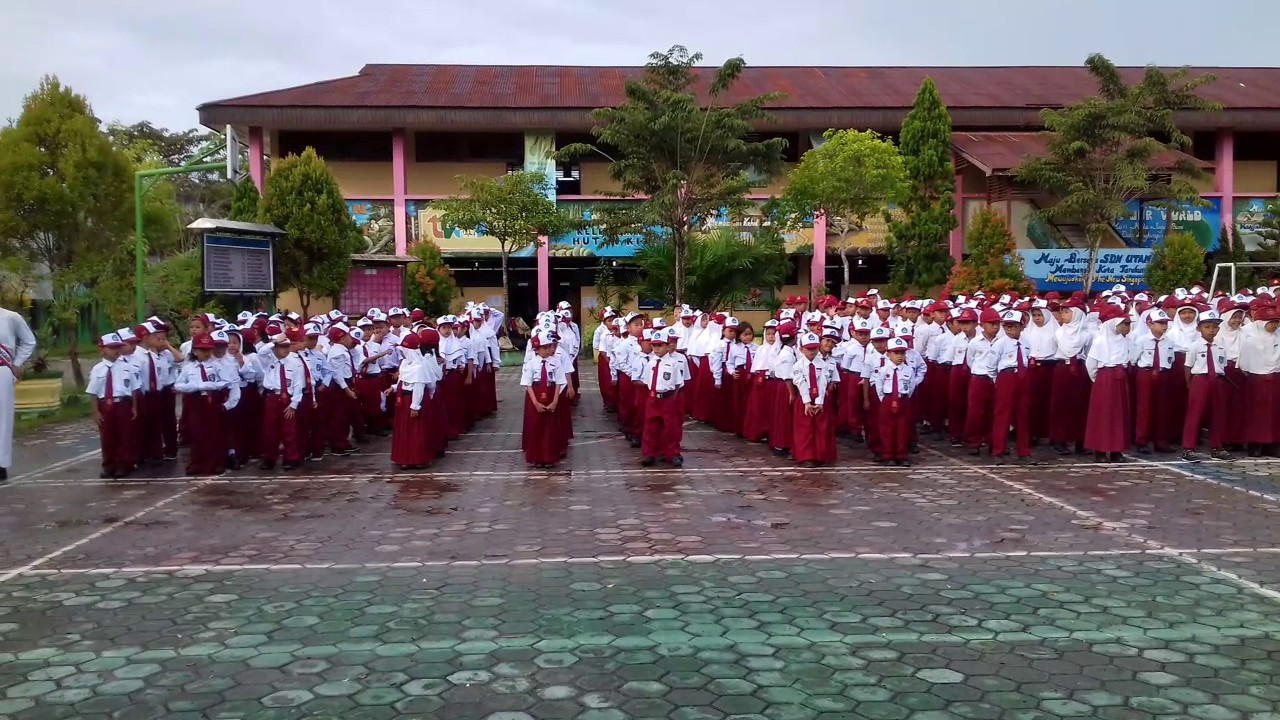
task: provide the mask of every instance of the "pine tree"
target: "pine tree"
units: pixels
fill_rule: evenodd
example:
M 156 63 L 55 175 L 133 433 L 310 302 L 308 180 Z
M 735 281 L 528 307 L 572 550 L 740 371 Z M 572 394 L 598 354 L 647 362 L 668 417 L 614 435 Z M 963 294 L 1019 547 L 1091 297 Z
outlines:
M 908 178 L 908 189 L 898 206 L 905 216 L 900 222 L 885 214 L 890 231 L 885 250 L 892 264 L 891 283 L 898 291 L 913 286 L 924 291 L 945 281 L 952 262 L 948 247 L 950 233 L 956 226 L 953 195 L 955 170 L 951 157 L 951 118 L 932 80 L 926 77 L 902 126 L 899 146 Z

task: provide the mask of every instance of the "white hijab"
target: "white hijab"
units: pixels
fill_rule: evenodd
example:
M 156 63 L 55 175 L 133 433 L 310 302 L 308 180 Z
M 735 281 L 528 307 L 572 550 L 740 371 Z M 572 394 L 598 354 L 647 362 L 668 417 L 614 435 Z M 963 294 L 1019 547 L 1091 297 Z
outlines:
M 1057 352 L 1056 331 L 1059 327 L 1059 323 L 1047 307 L 1032 308 L 1032 312 L 1040 311 L 1045 320 L 1044 326 L 1038 326 L 1033 319 L 1029 320 L 1022 333 L 1022 337 L 1026 339 L 1032 357 L 1043 360 L 1055 357 Z
M 1223 348 L 1228 361 L 1238 361 L 1240 357 L 1242 341 L 1245 335 L 1243 331 L 1247 327 L 1247 323 L 1242 324 L 1240 328 L 1232 328 L 1229 321 L 1238 314 L 1243 316 L 1244 310 L 1237 308 L 1229 310 L 1221 316 L 1223 321 L 1220 329 L 1214 341 L 1214 345 Z
M 1266 331 L 1266 322 L 1258 321 L 1252 325 L 1253 331 L 1244 337 L 1240 347 L 1239 366 L 1241 370 L 1254 374 L 1272 374 L 1280 372 L 1280 332 Z
M 699 350 L 698 355 L 709 355 L 712 351 L 726 342 L 723 336 L 723 326 L 712 319 L 708 324 L 699 338 Z
M 1117 329 L 1120 324 L 1128 320 L 1127 316 L 1108 320 L 1102 323 L 1101 327 L 1094 341 L 1090 347 L 1087 359 L 1101 368 L 1123 366 L 1127 364 L 1129 359 L 1129 345 L 1126 337 L 1119 334 Z
M 428 380 L 421 350 L 401 347 L 400 382 L 406 384 L 425 384 Z
M 752 362 L 752 371 L 759 371 L 769 370 L 781 346 L 780 340 L 776 332 L 774 334 L 774 342 L 768 342 L 767 337 L 763 340 L 756 353 Z M 762 334 L 767 333 L 767 329 L 762 331 Z
M 1061 359 L 1072 359 L 1078 357 L 1087 345 L 1089 341 L 1089 336 L 1086 331 L 1085 324 L 1086 315 L 1083 309 L 1076 307 L 1069 308 L 1072 315 L 1071 321 L 1061 325 L 1055 330 L 1054 337 L 1057 348 L 1057 357 Z
M 1197 310 L 1194 305 L 1185 304 L 1179 306 L 1171 318 L 1168 334 L 1178 352 L 1187 352 L 1201 337 L 1198 328 L 1198 322 L 1194 319 L 1188 323 L 1183 321 L 1180 314 L 1183 309 Z

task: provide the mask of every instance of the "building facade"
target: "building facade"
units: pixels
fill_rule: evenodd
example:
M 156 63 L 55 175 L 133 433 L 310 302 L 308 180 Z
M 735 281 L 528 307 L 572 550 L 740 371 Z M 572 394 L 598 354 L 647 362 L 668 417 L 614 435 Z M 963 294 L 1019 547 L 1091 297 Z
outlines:
M 202 124 L 214 129 L 232 124 L 249 143 L 251 176 L 260 188 L 269 161 L 313 146 L 331 168 L 367 241 L 345 297 L 335 300 L 348 312 L 398 302 L 401 278 L 396 261 L 422 238 L 439 244 L 467 299 L 499 304 L 502 293 L 496 243 L 486 237 L 445 226 L 432 201 L 459 193 L 459 176 L 501 175 L 517 168 L 542 172 L 554 183 L 557 204 L 589 218 L 590 208 L 617 190 L 604 157 L 559 164 L 547 157 L 557 147 L 590 140 L 591 110 L 620 103 L 625 81 L 641 76 L 641 68 L 518 66 L 368 65 L 352 76 L 207 103 L 198 107 Z M 1008 217 L 1031 276 L 1044 288 L 1079 284 L 1078 250 L 1085 242 L 1080 228 L 1044 224 L 1033 211 L 1055 202 L 1013 182 L 1009 172 L 1026 155 L 1044 150 L 1040 112 L 1094 94 L 1095 84 L 1083 68 L 1046 67 L 932 68 L 880 68 L 748 67 L 728 100 L 781 90 L 786 96 L 772 106 L 775 121 L 759 129 L 760 136 L 786 138 L 788 168 L 830 128 L 870 129 L 895 137 L 924 77 L 933 78 L 952 114 L 958 227 L 950 239 L 953 257 L 963 255 L 965 220 L 980 207 L 992 206 Z M 1116 223 L 1103 278 L 1132 282 L 1150 249 L 1169 230 L 1192 232 L 1207 250 L 1233 240 L 1256 246 L 1258 225 L 1280 182 L 1280 68 L 1202 68 L 1218 78 L 1201 94 L 1222 104 L 1222 112 L 1185 114 L 1178 123 L 1194 140 L 1193 155 L 1208 172 L 1201 205 L 1170 212 L 1134 203 L 1134 218 Z M 561 298 L 586 309 L 595 306 L 595 272 L 605 263 L 624 280 L 636 243 L 605 244 L 598 233 L 585 231 L 521 251 L 512 261 L 511 312 L 527 317 Z M 840 287 L 843 268 L 821 217 L 813 225 L 788 234 L 794 270 L 782 294 L 807 294 L 812 286 Z M 871 286 L 886 280 L 889 267 L 882 250 L 886 228 L 878 220 L 848 241 L 853 286 Z M 782 190 L 785 176 L 753 188 L 752 197 L 762 201 Z M 1137 81 L 1141 67 L 1122 71 Z

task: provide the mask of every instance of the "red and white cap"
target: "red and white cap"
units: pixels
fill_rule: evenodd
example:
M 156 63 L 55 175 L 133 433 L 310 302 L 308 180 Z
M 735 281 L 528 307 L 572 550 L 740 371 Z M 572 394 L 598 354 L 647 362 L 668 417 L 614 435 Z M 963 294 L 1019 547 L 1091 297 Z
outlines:
M 908 348 L 906 341 L 899 337 L 890 339 L 887 345 L 887 352 L 898 351 L 906 351 Z
M 723 326 L 727 328 L 736 328 L 739 326 L 740 322 L 738 318 L 729 316 L 724 319 Z
M 102 335 L 98 343 L 100 347 L 109 348 L 117 348 L 124 347 L 126 343 L 125 342 L 118 333 L 109 333 Z
M 798 342 L 802 348 L 809 349 L 816 349 L 820 347 L 821 343 L 819 336 L 811 332 L 805 332 L 800 337 Z
M 871 330 L 871 340 L 888 340 L 891 336 L 891 332 L 889 328 L 884 326 L 877 326 Z

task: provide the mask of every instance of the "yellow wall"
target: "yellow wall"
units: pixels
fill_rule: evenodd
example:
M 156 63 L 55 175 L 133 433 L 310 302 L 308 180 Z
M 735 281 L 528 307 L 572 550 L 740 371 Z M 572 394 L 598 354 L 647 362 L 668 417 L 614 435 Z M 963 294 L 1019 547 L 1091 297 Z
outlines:
M 277 311 L 283 313 L 289 311 L 302 312 L 302 305 L 295 290 L 288 290 L 278 295 L 276 303 Z M 325 297 L 313 297 L 308 307 L 306 317 L 326 313 L 335 308 L 333 298 Z
M 465 308 L 467 302 L 493 304 L 491 301 L 495 298 L 499 299 L 498 305 L 502 306 L 503 289 L 499 287 L 463 287 L 461 293 L 461 297 L 455 301 L 456 309 L 460 309 Z
M 409 163 L 406 168 L 407 190 L 408 195 L 424 195 L 451 196 L 459 194 L 460 190 L 458 176 L 479 177 L 499 177 L 506 173 L 506 164 L 502 162 L 433 162 L 431 163 Z M 386 166 L 389 178 L 391 166 Z
M 356 198 L 367 196 L 391 195 L 393 191 L 393 181 L 390 163 L 368 162 L 326 162 L 336 179 L 342 192 L 345 197 Z
M 621 190 L 620 185 L 609 177 L 609 164 L 605 162 L 584 162 L 580 163 L 581 183 L 581 195 L 598 195 L 608 192 L 616 192 Z
M 1234 194 L 1252 194 L 1273 193 L 1277 192 L 1277 161 L 1236 161 L 1234 171 Z

